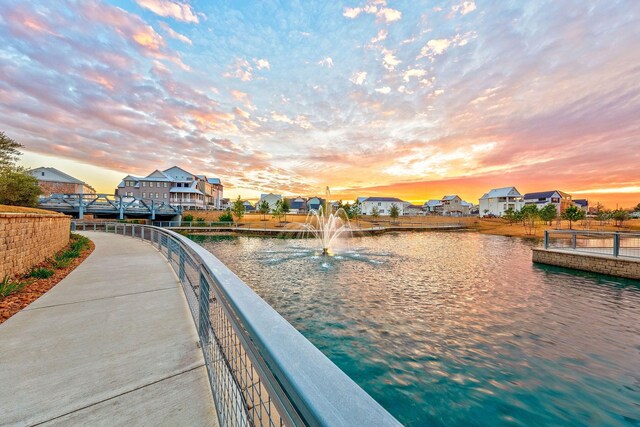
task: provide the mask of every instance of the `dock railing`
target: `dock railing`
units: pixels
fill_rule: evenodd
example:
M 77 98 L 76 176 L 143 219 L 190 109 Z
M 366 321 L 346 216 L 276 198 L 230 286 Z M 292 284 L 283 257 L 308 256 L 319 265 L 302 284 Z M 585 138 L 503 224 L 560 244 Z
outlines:
M 143 240 L 155 247 L 164 255 L 180 281 L 198 332 L 208 372 L 209 379 L 221 426 L 313 426 L 400 425 L 398 421 L 391 415 L 211 253 L 182 235 L 159 227 L 137 224 L 72 222 L 72 229 L 101 231 Z
M 640 258 L 640 233 L 636 232 L 610 232 L 575 230 L 545 230 L 544 235 L 544 249 L 557 249 L 613 256 L 614 257 L 623 257 Z

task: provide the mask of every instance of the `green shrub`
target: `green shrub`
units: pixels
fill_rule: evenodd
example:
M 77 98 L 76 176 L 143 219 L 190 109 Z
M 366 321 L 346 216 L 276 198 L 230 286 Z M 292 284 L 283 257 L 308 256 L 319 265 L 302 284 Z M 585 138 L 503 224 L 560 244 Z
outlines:
M 29 278 L 30 277 L 41 279 L 45 279 L 51 277 L 54 273 L 54 271 L 50 269 L 46 268 L 33 268 L 29 274 Z
M 233 217 L 231 211 L 227 211 L 223 214 L 219 216 L 218 221 L 223 222 L 233 222 Z
M 195 225 L 200 227 L 204 227 L 206 225 L 205 220 L 205 219 L 201 217 L 198 217 L 195 219 L 196 223 Z
M 189 214 L 187 214 L 183 216 L 182 221 L 185 222 L 192 222 L 193 220 L 193 215 Z
M 57 269 L 60 269 L 65 268 L 69 266 L 73 260 L 73 258 L 70 258 L 66 259 L 59 259 L 61 260 L 56 259 L 53 263 L 52 266 Z
M 18 292 L 28 284 L 24 282 L 15 281 L 11 280 L 9 276 L 5 276 L 0 283 L 0 298 L 3 298 L 14 293 Z
M 90 240 L 87 238 L 81 235 L 73 234 L 72 237 L 71 250 L 80 252 L 83 249 L 89 245 Z

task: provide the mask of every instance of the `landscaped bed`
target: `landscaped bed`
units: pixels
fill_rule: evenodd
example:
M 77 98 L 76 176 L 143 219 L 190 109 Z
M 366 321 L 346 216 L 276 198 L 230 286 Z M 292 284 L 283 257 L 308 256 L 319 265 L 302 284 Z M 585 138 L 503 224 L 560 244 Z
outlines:
M 60 251 L 52 258 L 34 266 L 30 272 L 20 277 L 13 277 L 0 278 L 0 324 L 5 321 L 45 293 L 57 284 L 87 258 L 96 246 L 87 238 L 77 234 L 72 234 L 68 245 Z

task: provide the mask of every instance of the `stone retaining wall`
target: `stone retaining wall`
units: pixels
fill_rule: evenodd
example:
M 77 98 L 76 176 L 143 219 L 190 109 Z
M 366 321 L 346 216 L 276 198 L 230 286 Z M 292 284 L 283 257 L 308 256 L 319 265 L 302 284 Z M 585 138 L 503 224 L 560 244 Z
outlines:
M 0 213 L 0 280 L 7 275 L 16 275 L 26 273 L 35 265 L 52 256 L 67 245 L 69 240 L 71 217 L 60 215 L 32 214 L 23 213 Z
M 602 255 L 582 253 L 548 249 L 536 249 L 533 249 L 533 262 L 558 266 L 611 275 L 621 277 L 640 280 L 640 259 L 635 259 Z

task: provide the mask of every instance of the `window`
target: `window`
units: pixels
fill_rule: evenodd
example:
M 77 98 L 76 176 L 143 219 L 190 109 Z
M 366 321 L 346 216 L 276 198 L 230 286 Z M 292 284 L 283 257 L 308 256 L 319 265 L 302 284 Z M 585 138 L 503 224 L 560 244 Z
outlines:
M 381 206 L 381 202 L 378 202 L 378 206 Z
M 142 194 L 142 198 L 146 198 L 146 192 L 143 192 Z
M 146 187 L 146 183 L 144 180 L 142 183 L 143 188 L 144 187 Z
M 45 176 L 45 172 L 41 172 L 41 176 Z
M 168 198 L 168 194 L 166 193 L 164 193 L 163 196 L 164 199 L 167 199 Z
M 155 198 L 158 199 L 159 197 L 159 193 L 155 193 Z
M 167 182 L 164 182 L 163 185 L 164 188 L 167 188 L 167 184 L 168 186 Z

